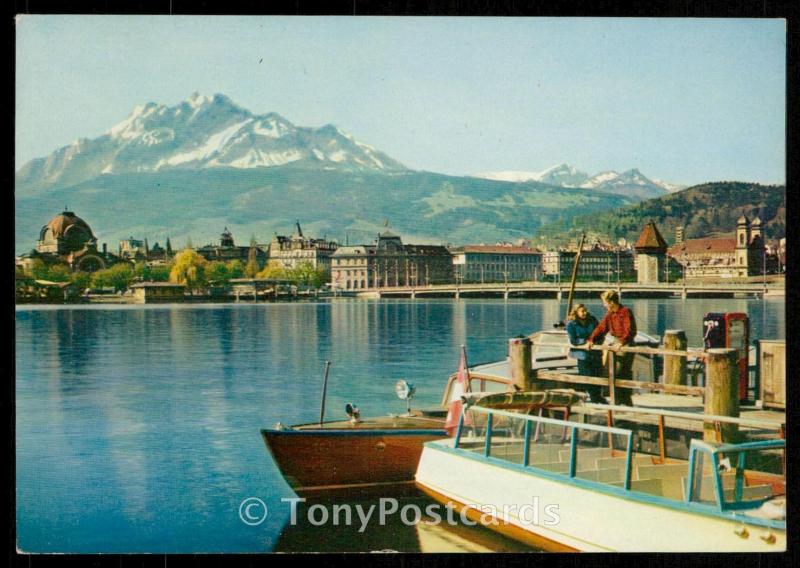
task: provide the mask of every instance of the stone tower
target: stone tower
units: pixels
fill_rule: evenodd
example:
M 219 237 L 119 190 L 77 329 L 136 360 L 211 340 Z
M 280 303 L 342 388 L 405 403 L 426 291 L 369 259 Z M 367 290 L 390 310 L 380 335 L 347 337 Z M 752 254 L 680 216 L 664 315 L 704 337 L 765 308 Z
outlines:
M 735 255 L 736 275 L 740 277 L 747 277 L 749 268 L 749 252 L 751 240 L 751 233 L 749 220 L 746 216 L 742 215 L 737 221 Z
M 643 231 L 636 242 L 634 246 L 637 256 L 637 282 L 641 284 L 657 283 L 662 281 L 665 270 L 667 259 L 667 246 L 665 241 L 659 232 L 653 220 L 650 220 L 645 226 Z

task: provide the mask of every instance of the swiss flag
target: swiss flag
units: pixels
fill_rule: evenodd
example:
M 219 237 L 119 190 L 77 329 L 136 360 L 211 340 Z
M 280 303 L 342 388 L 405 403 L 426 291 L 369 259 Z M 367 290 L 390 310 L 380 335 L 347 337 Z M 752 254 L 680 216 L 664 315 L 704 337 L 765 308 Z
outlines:
M 457 377 L 454 385 L 452 391 L 449 408 L 445 423 L 445 429 L 449 437 L 455 436 L 457 429 L 459 420 L 462 413 L 463 404 L 461 400 L 461 396 L 466 393 L 470 392 L 470 387 L 469 372 L 467 363 L 466 350 L 462 344 L 460 362 Z M 464 425 L 472 425 L 472 420 L 470 414 L 465 414 Z

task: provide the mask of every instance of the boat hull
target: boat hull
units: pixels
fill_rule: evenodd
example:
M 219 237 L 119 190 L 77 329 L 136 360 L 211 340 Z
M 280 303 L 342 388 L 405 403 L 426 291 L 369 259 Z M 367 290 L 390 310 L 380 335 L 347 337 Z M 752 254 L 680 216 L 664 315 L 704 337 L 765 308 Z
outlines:
M 596 552 L 779 552 L 787 550 L 785 531 L 769 530 L 763 527 L 749 527 L 749 535 L 746 539 L 735 533 L 742 526 L 733 520 L 695 513 L 654 503 L 645 498 L 625 498 L 537 475 L 533 472 L 504 467 L 483 458 L 474 459 L 437 443 L 425 445 L 416 477 L 416 484 L 432 497 L 445 504 L 450 500 L 456 505 L 465 505 L 496 521 L 486 526 L 513 538 L 553 551 L 573 550 Z M 771 535 L 775 540 L 770 543 L 763 539 Z
M 443 427 L 417 430 L 371 429 L 316 429 L 262 430 L 262 436 L 277 465 L 287 482 L 296 490 L 309 490 L 391 483 L 412 482 L 415 474 L 424 443 L 446 437 Z

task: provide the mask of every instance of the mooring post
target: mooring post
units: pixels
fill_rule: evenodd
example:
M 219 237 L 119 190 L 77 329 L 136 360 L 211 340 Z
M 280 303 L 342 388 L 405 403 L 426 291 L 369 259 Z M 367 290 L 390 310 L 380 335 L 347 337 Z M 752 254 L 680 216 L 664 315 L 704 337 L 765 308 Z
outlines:
M 708 414 L 735 417 L 739 417 L 739 399 L 738 390 L 739 376 L 737 362 L 737 350 L 730 348 L 719 348 L 707 350 L 705 391 L 704 412 Z M 720 423 L 719 428 L 719 437 L 714 422 L 704 424 L 704 440 L 712 442 L 735 442 L 738 436 L 738 424 Z
M 664 355 L 664 384 L 677 385 L 687 385 L 687 358 L 682 356 L 670 355 Z M 688 345 L 687 336 L 683 330 L 666 330 L 664 337 L 664 349 L 676 351 L 686 351 Z
M 509 338 L 509 363 L 512 381 L 514 385 L 523 391 L 528 391 L 537 390 L 534 384 L 532 373 L 532 354 L 531 341 L 528 337 Z

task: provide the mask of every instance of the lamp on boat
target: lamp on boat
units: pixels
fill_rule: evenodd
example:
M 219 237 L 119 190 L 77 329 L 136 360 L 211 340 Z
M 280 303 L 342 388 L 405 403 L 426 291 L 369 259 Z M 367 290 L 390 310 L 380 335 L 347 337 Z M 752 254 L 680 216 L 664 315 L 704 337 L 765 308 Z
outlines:
M 395 384 L 395 390 L 396 394 L 400 400 L 406 400 L 407 406 L 406 412 L 403 416 L 407 417 L 411 415 L 411 409 L 410 407 L 411 401 L 416 391 L 415 385 L 402 379 Z
M 352 403 L 347 403 L 345 407 L 346 414 L 350 417 L 351 423 L 355 424 L 360 422 L 360 412 L 357 406 Z

